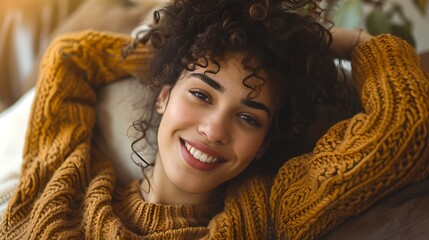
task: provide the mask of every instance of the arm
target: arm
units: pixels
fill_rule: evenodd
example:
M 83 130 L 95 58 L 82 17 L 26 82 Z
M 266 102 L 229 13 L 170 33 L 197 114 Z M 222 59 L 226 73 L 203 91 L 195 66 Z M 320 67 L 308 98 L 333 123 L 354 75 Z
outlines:
M 362 29 L 356 30 L 352 30 L 343 28 L 339 28 L 333 27 L 330 31 L 332 35 L 333 39 L 331 46 L 331 50 L 335 52 L 343 59 L 350 60 L 352 55 L 353 50 L 358 46 L 372 39 L 373 37 Z
M 64 200 L 52 198 L 50 203 L 41 201 L 45 195 L 54 196 L 61 191 L 54 182 L 60 182 L 71 185 L 76 193 L 62 193 L 76 201 L 73 196 L 82 196 L 90 174 L 89 146 L 95 120 L 94 109 L 96 98 L 96 90 L 109 82 L 140 72 L 146 72 L 147 61 L 150 57 L 150 50 L 144 47 L 137 49 L 135 54 L 130 55 L 124 60 L 121 55 L 121 50 L 130 40 L 127 36 L 93 32 L 87 32 L 65 35 L 52 43 L 42 61 L 40 75 L 27 134 L 21 180 L 17 191 L 11 201 L 0 229 L 0 235 L 23 221 L 31 215 L 31 211 L 44 211 L 47 207 L 54 211 L 63 211 L 67 206 L 53 208 L 51 203 L 67 202 L 61 194 L 56 195 Z M 72 186 L 78 182 L 82 185 Z M 56 172 L 62 171 L 62 175 Z
M 388 35 L 382 35 L 358 46 L 351 56 L 356 85 L 360 91 L 364 112 L 358 114 L 351 119 L 339 123 L 330 129 L 319 141 L 311 154 L 295 158 L 285 163 L 276 177 L 270 196 L 270 206 L 280 239 L 312 239 L 321 236 L 347 218 L 364 210 L 379 199 L 409 183 L 420 181 L 429 174 L 429 134 L 429 83 L 419 66 L 419 60 L 411 46 L 399 39 Z
M 223 210 L 212 219 L 208 225 L 209 231 L 209 235 L 206 239 L 214 239 L 218 240 L 223 239 L 244 239 L 248 240 L 255 239 L 262 239 L 271 232 L 272 223 L 267 221 L 268 195 L 269 179 L 264 177 L 253 177 L 243 181 L 233 182 L 228 187 L 227 194 L 225 198 Z
M 124 60 L 120 51 L 131 41 L 128 36 L 124 35 L 87 31 L 84 32 L 65 35 L 54 41 L 50 46 L 40 65 L 40 72 L 26 143 L 24 150 L 24 173 L 30 166 L 38 154 L 47 154 L 43 152 L 51 147 L 56 138 L 59 133 L 63 133 L 62 129 L 70 127 L 70 130 L 87 137 L 91 134 L 94 121 L 93 107 L 96 101 L 96 90 L 112 81 L 127 77 L 137 72 L 137 64 L 144 68 L 149 58 L 149 49 L 139 49 L 138 54 L 130 55 Z M 74 148 L 75 144 L 71 143 L 70 149 Z M 143 73 L 147 69 L 140 69 Z M 52 167 L 56 168 L 55 163 Z M 59 149 L 60 152 L 65 152 Z

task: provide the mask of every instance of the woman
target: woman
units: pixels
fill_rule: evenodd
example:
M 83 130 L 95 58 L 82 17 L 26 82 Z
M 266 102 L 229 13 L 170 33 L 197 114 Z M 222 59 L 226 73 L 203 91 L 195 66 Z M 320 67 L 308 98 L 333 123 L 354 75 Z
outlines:
M 131 39 L 107 33 L 86 32 L 64 36 L 51 45 L 44 59 L 26 143 L 21 183 L 2 221 L 0 232 L 1 238 L 20 239 L 39 238 L 138 239 L 310 239 L 320 237 L 348 217 L 363 210 L 382 197 L 408 183 L 421 180 L 428 175 L 428 85 L 413 49 L 403 41 L 388 35 L 373 38 L 361 31 L 333 30 L 333 36 L 317 21 L 320 12 L 316 1 L 270 1 L 250 3 L 246 1 L 205 1 L 190 0 L 172 2 L 155 15 L 155 23 L 150 31 L 127 49 L 124 59 L 120 51 Z M 94 113 L 95 91 L 103 85 L 131 74 L 147 78 L 158 93 L 154 105 L 157 113 L 162 114 L 158 135 L 158 153 L 154 166 L 146 171 L 146 177 L 127 186 L 116 186 L 114 170 L 102 150 L 91 144 Z M 319 141 L 310 153 L 302 154 L 287 161 L 286 157 L 300 153 L 295 145 L 300 143 L 317 104 L 338 105 L 336 72 L 329 49 L 336 49 L 341 56 L 351 56 L 356 84 L 361 96 L 364 111 L 333 126 Z M 135 125 L 146 131 L 150 120 L 144 119 Z

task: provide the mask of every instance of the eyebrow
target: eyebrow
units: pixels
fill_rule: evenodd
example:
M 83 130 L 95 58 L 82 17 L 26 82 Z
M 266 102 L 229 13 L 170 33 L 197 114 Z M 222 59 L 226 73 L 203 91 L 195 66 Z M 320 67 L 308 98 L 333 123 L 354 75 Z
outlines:
M 200 79 L 207 84 L 216 90 L 220 92 L 224 92 L 225 90 L 225 88 L 216 81 L 213 79 L 204 74 L 200 73 L 191 73 L 190 76 L 194 76 Z
M 248 99 L 242 99 L 240 102 L 244 105 L 248 106 L 249 107 L 265 111 L 268 115 L 269 117 L 271 116 L 271 112 L 267 106 L 265 104 Z
M 191 73 L 190 76 L 193 76 L 198 78 L 216 90 L 223 93 L 225 90 L 225 88 L 215 80 L 202 73 Z M 241 99 L 240 103 L 246 106 L 257 109 L 265 111 L 268 115 L 270 118 L 271 116 L 271 112 L 268 107 L 264 104 L 250 99 Z

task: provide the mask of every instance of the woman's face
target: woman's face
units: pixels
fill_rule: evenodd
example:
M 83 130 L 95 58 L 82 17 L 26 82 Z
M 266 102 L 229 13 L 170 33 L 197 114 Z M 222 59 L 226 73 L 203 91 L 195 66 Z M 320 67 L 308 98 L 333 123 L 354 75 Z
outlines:
M 265 80 L 265 84 L 261 87 L 257 97 L 250 99 L 246 98 L 250 90 L 243 85 L 243 79 L 250 74 L 244 69 L 241 62 L 243 55 L 238 53 L 228 53 L 226 62 L 221 62 L 221 68 L 217 74 L 203 73 L 207 70 L 212 70 L 217 68 L 213 63 L 206 68 L 199 68 L 192 72 L 184 72 L 173 88 L 164 87 L 158 98 L 158 112 L 163 115 L 160 124 L 158 135 L 159 154 L 156 163 L 161 165 L 169 181 L 176 187 L 188 193 L 207 193 L 241 173 L 251 162 L 259 152 L 269 127 L 274 107 L 274 103 L 266 73 L 261 75 Z

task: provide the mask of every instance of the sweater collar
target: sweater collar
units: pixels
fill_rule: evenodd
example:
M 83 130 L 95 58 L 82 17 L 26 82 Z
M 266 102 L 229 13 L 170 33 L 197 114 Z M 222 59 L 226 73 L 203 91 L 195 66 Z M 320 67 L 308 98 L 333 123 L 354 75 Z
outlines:
M 135 181 L 127 187 L 117 191 L 115 195 L 114 211 L 119 217 L 123 223 L 127 223 L 127 227 L 134 230 L 136 234 L 148 235 L 159 232 L 163 232 L 171 230 L 177 230 L 194 227 L 198 228 L 202 227 L 206 227 L 215 214 L 220 211 L 220 206 L 215 204 L 193 205 L 167 205 L 148 203 L 142 197 L 140 190 L 140 181 Z

